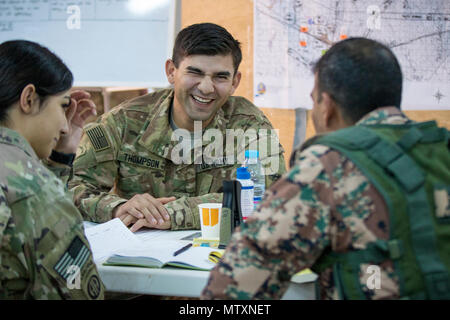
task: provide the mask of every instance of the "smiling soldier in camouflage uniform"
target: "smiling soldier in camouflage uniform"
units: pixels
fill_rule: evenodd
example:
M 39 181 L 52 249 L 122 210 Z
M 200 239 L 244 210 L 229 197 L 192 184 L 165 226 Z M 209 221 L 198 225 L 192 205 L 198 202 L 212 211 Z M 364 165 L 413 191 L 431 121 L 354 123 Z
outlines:
M 307 142 L 291 156 L 291 170 L 273 185 L 266 193 L 266 198 L 253 215 L 234 234 L 222 259 L 212 271 L 207 285 L 202 293 L 202 299 L 278 299 L 282 297 L 293 275 L 304 268 L 311 268 L 319 274 L 319 299 L 450 299 L 449 271 L 450 267 L 450 204 L 450 155 L 448 149 L 449 136 L 446 129 L 436 127 L 434 122 L 416 123 L 408 119 L 400 110 L 402 79 L 400 67 L 393 53 L 386 47 L 372 40 L 356 38 L 343 41 L 332 47 L 315 66 L 315 85 L 312 93 L 314 126 L 319 134 Z
M 241 165 L 236 159 L 237 152 L 244 152 L 236 146 L 233 150 L 234 160 L 211 163 L 201 160 L 197 153 L 191 154 L 190 162 L 180 162 L 178 149 L 179 140 L 172 141 L 172 134 L 180 128 L 192 133 L 195 128 L 195 121 L 202 121 L 203 135 L 209 132 L 218 133 L 223 137 L 223 156 L 227 155 L 225 148 L 228 130 L 240 130 L 244 132 L 253 129 L 259 143 L 269 142 L 264 162 L 275 170 L 267 171 L 266 182 L 268 187 L 285 172 L 283 151 L 278 141 L 275 148 L 270 143 L 271 124 L 261 111 L 250 102 L 242 97 L 230 97 L 239 84 L 241 74 L 237 71 L 241 58 L 239 43 L 224 29 L 214 24 L 197 24 L 180 31 L 175 44 L 173 59 L 166 62 L 166 71 L 169 82 L 174 85 L 173 89 L 160 90 L 124 103 L 103 116 L 96 122 L 85 127 L 85 134 L 80 145 L 74 165 L 74 178 L 69 184 L 75 196 L 75 203 L 87 220 L 106 221 L 118 216 L 127 225 L 134 223 L 131 230 L 135 231 L 143 226 L 165 229 L 200 229 L 197 205 L 206 202 L 222 202 L 222 181 L 236 177 L 235 169 Z M 211 141 L 204 140 L 194 144 L 206 155 Z M 261 135 L 260 129 L 266 130 L 267 136 Z
M 69 161 L 61 162 L 63 158 L 74 152 L 81 133 L 81 128 L 87 117 L 95 113 L 95 107 L 87 93 L 79 91 L 68 94 L 73 78 L 71 73 L 59 58 L 49 51 L 35 43 L 26 41 L 8 41 L 0 45 L 0 132 L 0 299 L 103 299 L 105 290 L 95 266 L 89 244 L 84 234 L 82 218 L 64 184 L 58 177 L 42 164 L 41 159 L 51 158 L 47 162 L 57 172 L 59 177 L 67 176 Z

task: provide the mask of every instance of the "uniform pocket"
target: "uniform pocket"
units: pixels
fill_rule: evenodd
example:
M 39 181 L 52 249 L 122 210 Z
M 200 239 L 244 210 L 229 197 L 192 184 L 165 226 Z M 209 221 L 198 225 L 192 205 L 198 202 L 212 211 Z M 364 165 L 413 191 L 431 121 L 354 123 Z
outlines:
M 153 157 L 145 157 L 129 153 L 120 152 L 118 157 L 119 163 L 119 175 L 116 192 L 120 197 L 129 198 L 136 194 L 149 193 L 154 196 L 157 196 L 159 190 L 159 186 L 163 184 L 165 163 L 164 159 Z
M 236 168 L 233 166 L 227 166 L 206 171 L 198 174 L 197 176 L 200 180 L 199 190 L 203 191 L 203 193 L 197 193 L 200 195 L 208 193 L 218 193 L 223 192 L 223 180 L 232 180 L 233 174 L 234 172 L 234 177 L 237 175 L 235 174 Z
M 198 181 L 197 182 L 197 195 L 202 195 L 210 193 L 211 188 L 213 181 L 213 176 L 209 174 L 205 173 L 202 173 L 197 176 Z

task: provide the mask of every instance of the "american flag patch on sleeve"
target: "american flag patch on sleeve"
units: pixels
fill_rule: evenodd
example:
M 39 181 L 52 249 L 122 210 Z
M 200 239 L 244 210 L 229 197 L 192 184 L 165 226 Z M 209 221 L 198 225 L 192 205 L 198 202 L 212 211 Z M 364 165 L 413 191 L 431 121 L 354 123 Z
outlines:
M 87 134 L 95 151 L 100 151 L 109 148 L 110 146 L 104 130 L 101 125 L 97 125 L 97 126 L 90 128 L 86 130 L 86 134 Z
M 67 249 L 55 265 L 54 269 L 60 276 L 66 280 L 70 276 L 69 267 L 74 266 L 78 266 L 80 269 L 80 271 L 89 258 L 90 254 L 90 250 L 82 241 L 77 235 Z

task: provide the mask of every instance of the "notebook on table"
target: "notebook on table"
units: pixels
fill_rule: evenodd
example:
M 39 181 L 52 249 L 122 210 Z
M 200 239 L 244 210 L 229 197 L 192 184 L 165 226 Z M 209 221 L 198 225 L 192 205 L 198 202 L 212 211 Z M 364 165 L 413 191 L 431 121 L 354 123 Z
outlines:
M 147 267 L 152 268 L 160 268 L 168 266 L 192 269 L 197 270 L 211 270 L 215 264 L 208 259 L 210 253 L 216 249 L 205 247 L 192 247 L 175 256 L 173 254 L 181 248 L 192 242 L 192 240 L 186 240 L 198 236 L 198 231 L 194 230 L 186 231 L 176 231 L 144 230 L 133 233 L 117 218 L 101 224 L 84 223 L 85 233 L 91 247 L 95 262 L 105 265 Z
M 176 256 L 172 255 L 186 245 L 186 241 L 157 241 L 150 246 L 139 248 L 128 249 L 119 251 L 112 255 L 103 263 L 104 265 L 127 266 L 131 266 L 152 268 L 175 267 L 208 271 L 212 269 L 215 264 L 208 259 L 210 253 L 214 251 L 214 248 L 204 247 L 191 247 Z

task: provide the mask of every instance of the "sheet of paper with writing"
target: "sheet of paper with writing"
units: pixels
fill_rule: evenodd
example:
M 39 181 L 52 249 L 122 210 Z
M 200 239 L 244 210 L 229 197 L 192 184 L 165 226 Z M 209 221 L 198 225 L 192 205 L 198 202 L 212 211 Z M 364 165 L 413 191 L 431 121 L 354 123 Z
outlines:
M 137 248 L 142 246 L 142 242 L 124 225 L 120 219 L 116 218 L 105 223 L 95 225 L 85 224 L 85 234 L 90 244 L 93 254 L 95 263 L 108 257 L 116 251 L 122 249 Z

